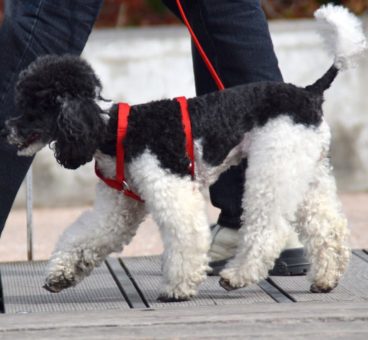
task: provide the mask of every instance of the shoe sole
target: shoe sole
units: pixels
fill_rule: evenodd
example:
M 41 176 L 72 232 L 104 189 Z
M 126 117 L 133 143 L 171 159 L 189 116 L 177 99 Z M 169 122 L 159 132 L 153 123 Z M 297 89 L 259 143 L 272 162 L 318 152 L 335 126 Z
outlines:
M 274 276 L 295 276 L 306 275 L 310 268 L 310 264 L 305 256 L 304 252 L 304 248 L 295 248 L 289 249 L 283 251 L 280 256 L 275 262 L 273 269 L 269 271 L 269 275 Z M 218 276 L 221 271 L 232 258 L 222 260 L 210 262 L 209 265 L 212 270 L 208 275 L 211 276 Z

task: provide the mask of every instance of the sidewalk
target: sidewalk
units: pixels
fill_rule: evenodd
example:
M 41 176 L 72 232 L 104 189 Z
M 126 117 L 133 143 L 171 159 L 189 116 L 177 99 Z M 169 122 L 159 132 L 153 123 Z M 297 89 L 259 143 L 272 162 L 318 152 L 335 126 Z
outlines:
M 55 244 L 58 238 L 65 228 L 77 218 L 87 207 L 78 207 L 74 208 L 34 209 L 34 260 L 47 259 L 50 255 Z M 17 261 L 26 260 L 26 215 L 24 210 L 14 210 L 10 216 L 4 232 L 0 241 L 0 262 L 9 261 Z M 351 242 L 353 248 L 368 248 L 368 193 L 360 193 L 356 194 L 340 194 L 344 209 L 348 217 L 352 233 Z M 123 256 L 135 256 L 161 254 L 162 250 L 162 244 L 157 227 L 150 217 L 141 226 L 131 244 L 124 249 Z M 209 208 L 208 211 L 210 221 L 214 222 L 219 211 L 213 208 Z

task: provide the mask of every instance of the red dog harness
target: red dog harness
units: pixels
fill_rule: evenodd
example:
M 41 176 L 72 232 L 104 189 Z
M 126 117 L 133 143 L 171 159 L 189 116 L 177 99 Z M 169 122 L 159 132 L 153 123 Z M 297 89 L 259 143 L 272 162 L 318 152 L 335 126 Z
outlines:
M 130 106 L 125 103 L 119 103 L 116 153 L 116 178 L 114 179 L 105 178 L 98 169 L 96 164 L 95 169 L 97 176 L 103 180 L 107 185 L 117 190 L 121 191 L 126 195 L 136 200 L 143 202 L 141 198 L 138 195 L 131 191 L 125 179 L 124 168 L 124 156 L 123 141 L 126 135 Z M 187 155 L 190 160 L 190 164 L 189 171 L 194 179 L 194 153 L 190 119 L 186 97 L 178 97 L 176 99 L 180 105 L 184 130 L 186 138 L 186 149 Z M 224 86 L 221 80 L 211 62 L 208 58 L 195 34 L 190 25 L 183 8 L 180 0 L 175 0 L 184 23 L 187 27 L 190 34 L 202 58 L 217 86 L 219 90 L 223 90 Z
M 100 171 L 96 163 L 95 168 L 96 175 L 110 187 L 122 192 L 127 196 L 138 201 L 143 202 L 143 201 L 137 194 L 130 190 L 129 186 L 126 181 L 125 175 L 124 158 L 124 151 L 123 142 L 126 135 L 128 124 L 128 119 L 130 111 L 130 106 L 126 103 L 119 103 L 118 112 L 117 137 L 116 148 L 116 175 L 115 179 L 105 178 Z M 194 179 L 194 151 L 190 119 L 186 97 L 178 97 L 176 99 L 180 105 L 182 120 L 186 141 L 186 149 L 187 155 L 190 161 L 189 172 Z

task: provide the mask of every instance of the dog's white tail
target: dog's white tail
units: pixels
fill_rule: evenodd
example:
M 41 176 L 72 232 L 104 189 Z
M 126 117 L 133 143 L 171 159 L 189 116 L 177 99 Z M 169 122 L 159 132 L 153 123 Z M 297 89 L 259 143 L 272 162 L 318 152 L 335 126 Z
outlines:
M 367 51 L 367 42 L 364 34 L 362 25 L 358 18 L 343 7 L 329 4 L 322 7 L 315 12 L 315 17 L 320 24 L 319 31 L 324 41 L 328 51 L 334 58 L 334 63 L 326 73 L 313 84 L 306 87 L 307 90 L 318 95 L 322 95 L 326 89 L 328 89 L 340 70 L 346 69 L 355 65 L 357 60 Z
M 322 7 L 315 12 L 315 17 L 320 24 L 319 31 L 329 52 L 334 58 L 334 66 L 339 69 L 345 69 L 354 65 L 357 59 L 367 51 L 367 42 L 363 30 L 362 24 L 358 18 L 344 7 L 329 4 Z

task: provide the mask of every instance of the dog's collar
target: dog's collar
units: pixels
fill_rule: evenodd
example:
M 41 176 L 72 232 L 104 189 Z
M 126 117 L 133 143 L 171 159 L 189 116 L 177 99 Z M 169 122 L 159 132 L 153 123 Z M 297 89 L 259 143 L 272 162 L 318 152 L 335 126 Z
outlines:
M 124 166 L 124 151 L 123 142 L 126 135 L 128 124 L 128 119 L 130 111 L 130 106 L 126 103 L 119 103 L 118 108 L 117 138 L 116 147 L 116 175 L 115 179 L 105 178 L 97 167 L 97 162 L 95 165 L 95 170 L 96 174 L 104 183 L 110 187 L 123 192 L 127 196 L 140 202 L 144 202 L 137 194 L 130 190 L 128 183 L 126 182 Z M 194 177 L 194 148 L 192 135 L 190 118 L 189 114 L 187 101 L 185 97 L 177 97 L 176 99 L 180 106 L 183 127 L 186 139 L 186 149 L 187 155 L 190 161 L 189 171 L 193 179 Z

